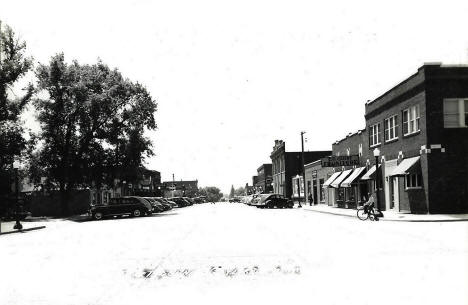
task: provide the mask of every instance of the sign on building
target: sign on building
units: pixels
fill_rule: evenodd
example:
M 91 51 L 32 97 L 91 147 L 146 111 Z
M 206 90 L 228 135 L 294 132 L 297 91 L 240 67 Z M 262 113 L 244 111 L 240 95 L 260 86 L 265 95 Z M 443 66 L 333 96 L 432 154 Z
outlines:
M 360 162 L 359 155 L 351 155 L 349 156 L 332 156 L 326 157 L 321 159 L 321 166 L 324 167 L 330 167 L 349 166 L 360 165 Z

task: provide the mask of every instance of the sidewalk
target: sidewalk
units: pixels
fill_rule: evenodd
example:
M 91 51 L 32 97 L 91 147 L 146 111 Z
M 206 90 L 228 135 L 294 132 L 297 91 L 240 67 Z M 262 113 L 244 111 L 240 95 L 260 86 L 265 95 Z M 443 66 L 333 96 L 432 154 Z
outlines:
M 379 218 L 379 220 L 384 221 L 394 221 L 417 222 L 440 222 L 463 221 L 468 221 L 468 214 L 405 214 L 389 211 L 382 211 L 384 218 Z M 349 209 L 334 207 L 321 204 L 312 206 L 307 205 L 303 205 L 302 210 L 309 211 L 336 215 L 357 218 L 355 209 Z
M 3 220 L 0 224 L 0 235 L 14 233 L 19 233 L 31 231 L 45 228 L 45 226 L 37 223 L 34 223 L 25 221 L 25 222 L 21 221 L 22 226 L 23 226 L 22 230 L 17 230 L 13 229 L 14 225 L 15 225 L 15 221 L 9 221 L 3 222 Z

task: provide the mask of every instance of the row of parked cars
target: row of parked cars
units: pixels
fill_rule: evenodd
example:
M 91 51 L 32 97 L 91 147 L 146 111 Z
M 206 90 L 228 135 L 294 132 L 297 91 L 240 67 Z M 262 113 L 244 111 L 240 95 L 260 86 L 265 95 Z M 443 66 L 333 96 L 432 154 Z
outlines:
M 244 196 L 241 201 L 246 204 L 251 206 L 255 206 L 258 208 L 293 208 L 294 204 L 292 200 L 288 198 L 281 194 L 253 194 L 255 195 Z
M 126 196 L 125 197 L 111 198 L 108 204 L 102 205 L 94 205 L 90 207 L 89 214 L 93 219 L 100 220 L 106 217 L 116 216 L 119 217 L 125 215 L 133 217 L 145 216 L 170 210 L 174 208 L 180 208 L 190 206 L 194 204 L 206 202 L 203 197 L 190 198 L 188 197 L 174 197 L 170 198 L 154 197 Z

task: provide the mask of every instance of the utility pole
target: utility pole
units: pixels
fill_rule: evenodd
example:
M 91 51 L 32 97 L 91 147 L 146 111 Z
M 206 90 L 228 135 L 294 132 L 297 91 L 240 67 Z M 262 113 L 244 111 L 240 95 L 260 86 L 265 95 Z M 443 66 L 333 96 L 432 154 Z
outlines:
M 174 174 L 172 174 L 173 181 L 172 190 L 172 197 L 174 197 L 175 183 L 175 181 Z
M 306 185 L 305 176 L 304 157 L 304 139 L 303 135 L 307 132 L 304 131 L 301 131 L 301 146 L 302 144 L 301 157 L 302 165 L 301 167 L 302 171 L 303 183 L 304 201 L 306 202 L 305 193 L 306 195 Z M 302 207 L 301 205 L 301 201 L 300 194 L 299 192 L 299 206 L 297 207 Z

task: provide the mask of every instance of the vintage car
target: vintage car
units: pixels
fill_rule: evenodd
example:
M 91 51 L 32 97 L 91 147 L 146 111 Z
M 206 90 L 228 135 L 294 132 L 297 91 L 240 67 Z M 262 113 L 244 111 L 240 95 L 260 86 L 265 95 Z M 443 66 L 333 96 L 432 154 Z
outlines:
M 99 205 L 91 206 L 89 212 L 93 219 L 100 220 L 108 216 L 116 216 L 127 215 L 136 217 L 140 216 L 149 215 L 153 213 L 153 208 L 150 202 L 145 199 L 141 197 L 131 196 L 127 196 L 129 197 L 111 198 L 108 205 Z

